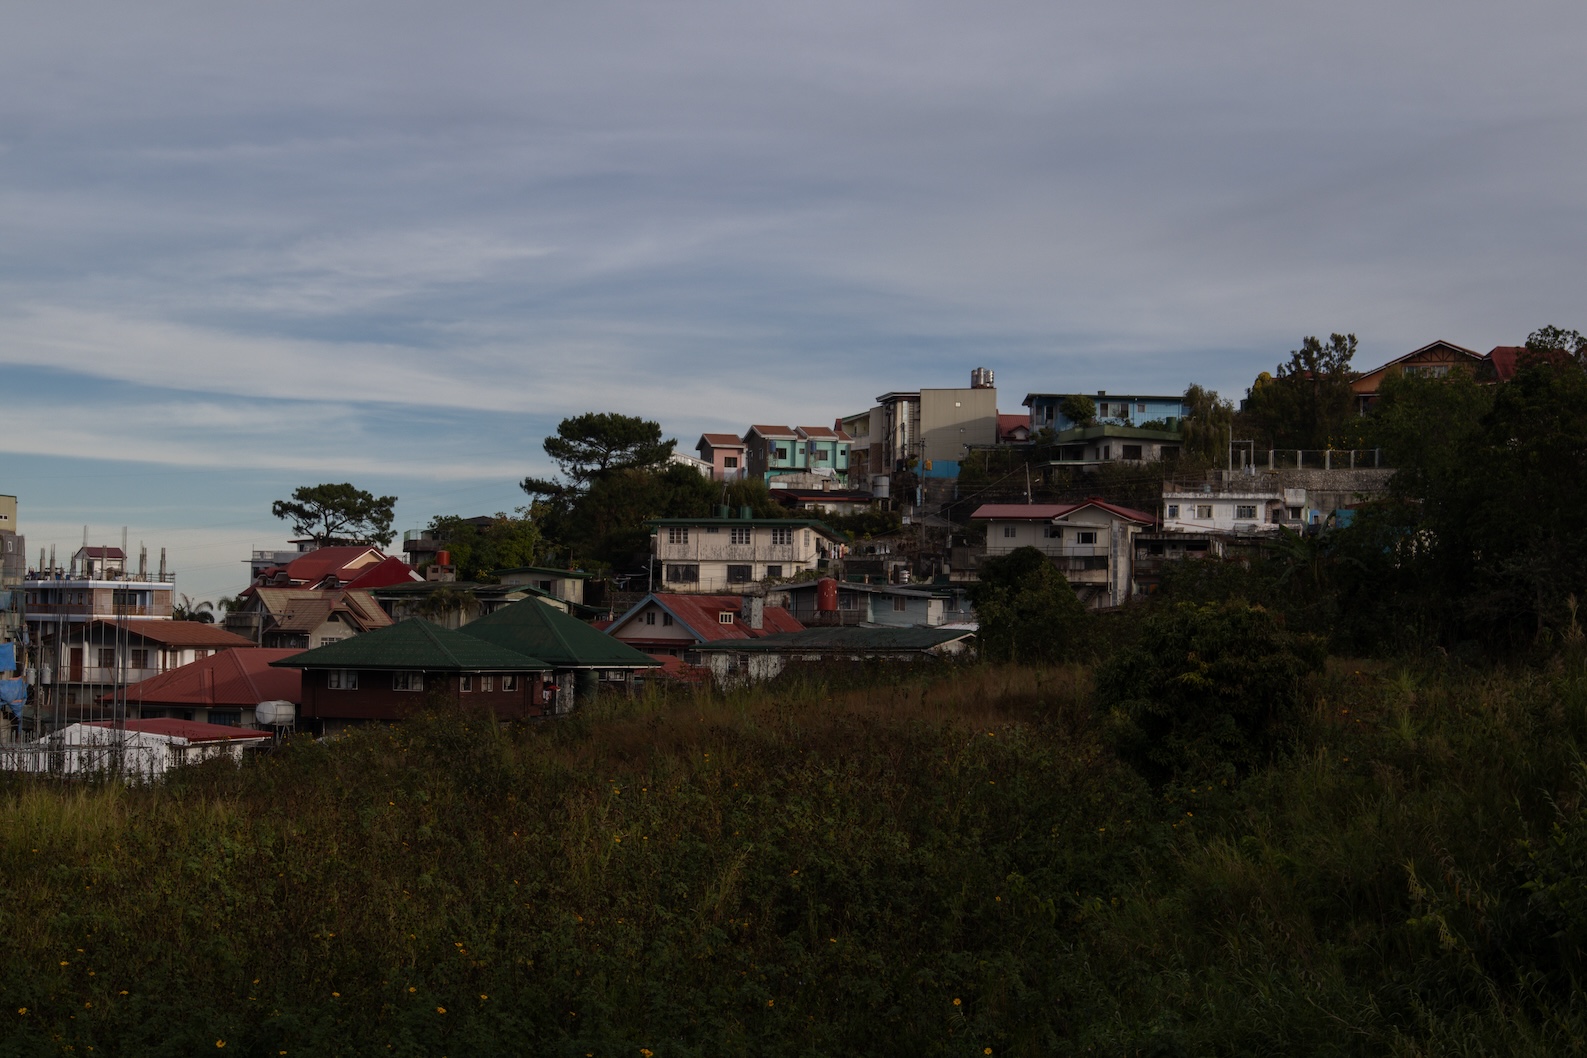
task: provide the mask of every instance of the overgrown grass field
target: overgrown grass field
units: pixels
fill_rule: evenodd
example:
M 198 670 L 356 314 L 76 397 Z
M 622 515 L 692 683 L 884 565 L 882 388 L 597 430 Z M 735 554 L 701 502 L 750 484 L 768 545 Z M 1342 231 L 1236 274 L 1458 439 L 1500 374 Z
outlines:
M 569 721 L 515 729 L 441 714 L 324 743 L 301 738 L 246 766 L 204 765 L 149 788 L 0 779 L 0 1054 L 525 1055 L 661 1058 L 692 1055 L 938 1055 L 1561 1054 L 1587 1047 L 1579 977 L 1587 928 L 1587 846 L 1580 749 L 1587 736 L 1587 674 L 1579 661 L 1517 669 L 1333 661 L 1300 690 L 1299 727 L 1268 763 L 1242 776 L 1149 783 L 1114 750 L 1087 669 L 974 666 L 856 680 L 801 673 L 770 689 L 606 702 Z

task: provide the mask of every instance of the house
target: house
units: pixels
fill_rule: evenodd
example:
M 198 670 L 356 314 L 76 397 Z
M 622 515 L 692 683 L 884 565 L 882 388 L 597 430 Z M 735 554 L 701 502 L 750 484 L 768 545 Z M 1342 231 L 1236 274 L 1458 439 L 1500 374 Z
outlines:
M 553 598 L 579 606 L 586 606 L 586 583 L 592 575 L 583 571 L 546 567 L 529 566 L 497 570 L 494 574 L 503 586 L 526 586 L 537 590 Z
M 757 425 L 751 426 L 743 437 L 745 468 L 748 475 L 762 477 L 768 481 L 780 474 L 802 470 L 805 466 L 799 446 L 799 438 L 795 430 L 785 425 Z
M 284 565 L 267 568 L 254 580 L 255 587 L 304 588 L 323 590 L 357 589 L 362 590 L 400 583 L 420 581 L 424 578 L 400 559 L 386 555 L 377 548 L 363 545 L 337 545 L 306 552 Z
M 971 521 L 986 525 L 985 551 L 971 558 L 971 569 L 953 571 L 954 579 L 964 582 L 973 578 L 980 562 L 1029 546 L 1044 552 L 1071 583 L 1080 599 L 1091 608 L 1102 609 L 1120 606 L 1136 593 L 1133 565 L 1135 534 L 1156 524 L 1154 515 L 1091 498 L 1074 504 L 984 504 L 971 514 Z
M 298 671 L 273 667 L 273 662 L 298 654 L 299 650 L 258 648 L 250 645 L 220 651 L 128 686 L 121 695 L 129 719 L 174 719 L 234 727 L 255 727 L 254 708 L 264 702 L 285 702 L 301 705 L 301 679 Z
M 549 680 L 555 684 L 557 712 L 566 712 L 594 697 L 604 685 L 630 689 L 636 675 L 654 666 L 653 659 L 595 628 L 543 602 L 531 599 L 507 605 L 462 627 L 461 633 L 540 659 L 550 667 Z
M 369 592 L 395 623 L 410 617 L 422 617 L 445 627 L 455 629 L 511 603 L 534 597 L 567 613 L 571 605 L 536 588 L 521 584 L 491 584 L 452 581 L 394 585 L 374 589 Z
M 96 719 L 110 714 L 110 708 L 98 704 L 101 697 L 218 652 L 253 645 L 249 640 L 217 626 L 197 622 L 148 619 L 97 619 L 53 631 L 39 642 L 40 692 L 36 707 L 36 719 L 56 717 Z
M 1054 393 L 1028 393 L 1022 402 L 1030 411 L 1032 430 L 1049 428 L 1061 433 L 1087 424 L 1075 421 L 1061 411 L 1063 403 L 1072 397 L 1082 397 L 1092 401 L 1095 409 L 1095 424 L 1141 427 L 1145 424 L 1162 424 L 1174 430 L 1187 413 L 1181 395 L 1111 394 L 1103 389 L 1093 394 Z
M 1182 438 L 1177 430 L 1102 424 L 1086 427 L 1076 426 L 1058 431 L 1055 436 L 1056 456 L 1047 466 L 1093 466 L 1114 462 L 1144 463 L 1176 459 L 1181 452 Z
M 754 639 L 773 634 L 801 630 L 804 626 L 781 607 L 755 597 L 666 593 L 651 593 L 606 628 L 607 635 L 638 650 L 657 657 L 683 656 L 704 643 Z
M 1030 414 L 1027 412 L 1022 414 L 998 414 L 997 419 L 997 443 L 1001 445 L 1024 445 L 1029 443 L 1032 435 Z
M 1297 531 L 1320 520 L 1323 513 L 1309 505 L 1307 490 L 1303 488 L 1284 488 L 1273 475 L 1232 475 L 1228 480 L 1210 481 L 1197 487 L 1187 488 L 1164 484 L 1162 528 L 1165 532 L 1212 533 L 1229 535 L 1250 534 L 1276 534 L 1284 527 Z
M 461 631 L 446 629 L 418 617 L 272 662 L 273 667 L 301 670 L 301 721 L 326 734 L 365 722 L 390 722 L 405 719 L 429 706 L 448 706 L 489 712 L 508 719 L 542 716 L 554 712 L 548 663 Z
M 1454 372 L 1474 373 L 1484 361 L 1484 357 L 1476 352 L 1439 339 L 1378 367 L 1357 375 L 1350 385 L 1358 412 L 1365 414 L 1375 402 L 1384 379 L 1393 373 L 1410 377 L 1443 378 Z
M 708 667 L 718 685 L 726 687 L 772 679 L 794 664 L 836 665 L 885 662 L 896 663 L 923 663 L 960 656 L 973 647 L 975 632 L 967 628 L 890 628 L 824 627 L 742 641 L 719 641 L 701 645 L 696 652 L 699 664 Z
M 239 598 L 239 605 L 227 613 L 224 622 L 226 629 L 248 637 L 252 645 L 274 648 L 312 649 L 390 625 L 392 620 L 368 590 L 334 590 L 304 587 L 255 587 L 248 588 Z
M 702 433 L 696 445 L 700 460 L 710 466 L 710 479 L 728 482 L 741 480 L 747 472 L 746 461 L 747 446 L 744 440 L 732 433 Z
M 973 620 L 973 616 L 958 605 L 954 593 L 882 584 L 841 583 L 830 578 L 782 585 L 768 591 L 767 602 L 782 605 L 795 619 L 805 626 L 860 625 L 899 627 L 933 627 L 960 620 Z
M 244 752 L 268 746 L 274 739 L 272 733 L 177 719 L 131 719 L 124 722 L 96 721 L 73 723 L 32 743 L 0 748 L 0 767 L 15 771 L 84 776 L 103 773 L 120 773 L 127 782 L 156 780 L 175 767 L 221 757 L 240 760 Z
M 150 618 L 168 620 L 172 616 L 175 573 L 167 570 L 163 548 L 157 573 L 149 572 L 147 549 L 141 549 L 136 571 L 128 571 L 126 555 L 121 548 L 83 546 L 73 556 L 66 568 L 44 568 L 28 571 L 20 586 L 29 640 L 36 643 L 53 636 L 58 639 L 66 626 L 80 626 L 95 620 Z
M 820 569 L 846 545 L 846 537 L 817 520 L 753 518 L 744 507 L 739 518 L 725 517 L 685 519 L 658 519 L 645 523 L 652 532 L 652 553 L 661 572 L 660 581 L 666 591 L 715 593 L 738 590 L 761 581 L 791 578 L 805 571 Z
M 1478 367 L 1477 376 L 1481 381 L 1504 383 L 1508 382 L 1513 378 L 1517 368 L 1519 358 L 1528 351 L 1525 346 L 1496 346 L 1483 359 L 1483 363 Z

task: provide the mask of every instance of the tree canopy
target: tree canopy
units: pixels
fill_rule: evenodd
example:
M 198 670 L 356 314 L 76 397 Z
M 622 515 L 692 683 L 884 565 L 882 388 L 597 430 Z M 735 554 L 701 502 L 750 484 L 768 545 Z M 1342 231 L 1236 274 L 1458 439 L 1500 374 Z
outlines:
M 478 525 L 476 521 L 453 515 L 435 516 L 428 527 L 433 536 L 445 545 L 460 579 L 467 581 L 483 581 L 494 580 L 496 570 L 534 565 L 542 542 L 540 529 L 533 519 L 499 512 L 485 525 Z
M 1289 362 L 1279 365 L 1276 376 L 1259 377 L 1251 389 L 1241 423 L 1264 448 L 1326 449 L 1354 412 L 1351 385 L 1357 375 L 1350 364 L 1357 348 L 1356 335 L 1333 333 L 1326 345 L 1313 335 L 1304 338 L 1300 349 L 1291 351 Z
M 272 505 L 273 516 L 290 522 L 294 535 L 309 537 L 319 547 L 350 544 L 388 546 L 395 537 L 392 526 L 396 496 L 377 497 L 348 483 L 298 487 L 290 500 L 276 500 Z
M 979 581 L 970 591 L 979 626 L 978 641 L 981 654 L 989 659 L 1029 664 L 1056 663 L 1076 658 L 1084 644 L 1087 613 L 1067 580 L 1044 553 L 1033 547 L 1022 547 L 1008 554 L 989 558 L 979 566 Z
M 528 477 L 520 484 L 531 495 L 559 496 L 565 492 L 586 490 L 598 479 L 616 471 L 657 469 L 667 462 L 677 444 L 675 439 L 663 440 L 660 423 L 622 414 L 593 412 L 561 420 L 555 435 L 546 438 L 543 443 L 544 451 L 557 465 L 563 477 L 562 482 Z

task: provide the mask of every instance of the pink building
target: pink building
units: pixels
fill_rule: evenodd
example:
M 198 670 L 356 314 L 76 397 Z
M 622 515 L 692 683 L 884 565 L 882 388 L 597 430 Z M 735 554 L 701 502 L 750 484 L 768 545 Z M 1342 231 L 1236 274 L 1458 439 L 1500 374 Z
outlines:
M 745 471 L 746 444 L 739 436 L 727 433 L 704 433 L 696 445 L 701 460 L 710 465 L 710 476 L 712 480 L 733 481 L 741 479 Z

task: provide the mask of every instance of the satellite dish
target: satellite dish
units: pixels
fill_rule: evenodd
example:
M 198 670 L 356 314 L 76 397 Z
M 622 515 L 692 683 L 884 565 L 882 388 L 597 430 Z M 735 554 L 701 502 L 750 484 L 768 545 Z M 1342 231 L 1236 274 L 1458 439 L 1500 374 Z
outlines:
M 258 703 L 255 707 L 255 723 L 273 726 L 287 726 L 294 724 L 295 712 L 295 706 L 292 702 L 284 700 L 272 700 Z

